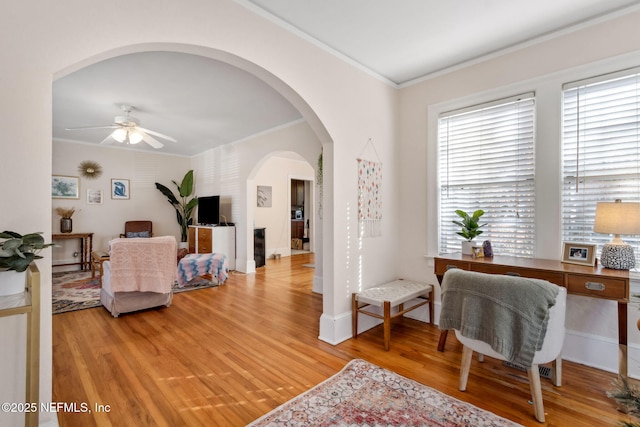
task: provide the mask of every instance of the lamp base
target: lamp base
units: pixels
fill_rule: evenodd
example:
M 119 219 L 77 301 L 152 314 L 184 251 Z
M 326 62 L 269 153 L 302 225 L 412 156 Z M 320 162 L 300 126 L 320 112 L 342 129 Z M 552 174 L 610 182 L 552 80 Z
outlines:
M 635 255 L 632 246 L 627 244 L 608 244 L 610 243 L 604 245 L 600 259 L 600 264 L 606 268 L 622 270 L 628 270 L 635 267 Z

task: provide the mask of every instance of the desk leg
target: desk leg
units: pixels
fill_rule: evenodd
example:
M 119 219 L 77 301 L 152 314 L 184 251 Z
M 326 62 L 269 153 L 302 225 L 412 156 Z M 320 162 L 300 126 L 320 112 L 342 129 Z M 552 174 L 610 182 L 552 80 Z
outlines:
M 622 377 L 626 378 L 628 374 L 628 365 L 627 342 L 627 302 L 618 302 L 618 326 L 619 348 L 619 377 Z

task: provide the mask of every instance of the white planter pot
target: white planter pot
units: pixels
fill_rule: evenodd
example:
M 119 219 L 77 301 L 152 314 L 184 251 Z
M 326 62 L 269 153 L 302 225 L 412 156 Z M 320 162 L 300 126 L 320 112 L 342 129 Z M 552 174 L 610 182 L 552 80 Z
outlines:
M 178 248 L 183 249 L 181 248 L 188 249 L 189 244 L 187 243 L 189 242 L 179 242 L 178 247 Z
M 18 294 L 24 292 L 26 285 L 26 271 L 22 272 L 18 272 L 11 270 L 7 271 L 0 271 L 0 296 L 4 296 Z
M 472 248 L 475 244 L 475 242 L 473 241 L 463 241 L 462 244 L 462 254 L 465 255 L 472 255 Z

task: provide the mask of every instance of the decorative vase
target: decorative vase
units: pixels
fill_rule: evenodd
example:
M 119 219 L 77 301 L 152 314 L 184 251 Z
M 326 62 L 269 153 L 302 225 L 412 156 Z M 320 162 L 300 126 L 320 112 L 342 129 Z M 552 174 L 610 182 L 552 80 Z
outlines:
M 70 218 L 61 218 L 60 221 L 60 229 L 61 233 L 71 233 L 72 231 L 72 219 Z
M 13 270 L 8 270 L 4 271 L 0 271 L 0 296 L 6 296 L 10 295 L 19 294 L 25 291 L 26 283 L 26 271 L 22 272 L 18 272 Z
M 472 249 L 475 244 L 475 242 L 473 241 L 463 241 L 462 244 L 462 254 L 465 255 L 472 255 Z

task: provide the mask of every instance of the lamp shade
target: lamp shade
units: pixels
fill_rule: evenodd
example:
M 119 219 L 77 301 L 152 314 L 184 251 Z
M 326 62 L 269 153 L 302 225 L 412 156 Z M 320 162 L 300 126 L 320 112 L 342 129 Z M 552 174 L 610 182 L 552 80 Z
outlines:
M 118 128 L 112 133 L 112 137 L 117 141 L 122 143 L 123 142 L 124 142 L 127 136 L 127 132 L 126 129 L 122 128 Z
M 596 206 L 596 211 L 594 228 L 594 232 L 603 234 L 626 235 L 635 235 L 640 234 L 640 203 L 631 202 L 623 203 L 618 199 L 616 202 L 598 202 Z
M 143 136 L 138 132 L 134 130 L 130 130 L 128 134 L 130 144 L 138 144 L 143 138 Z

